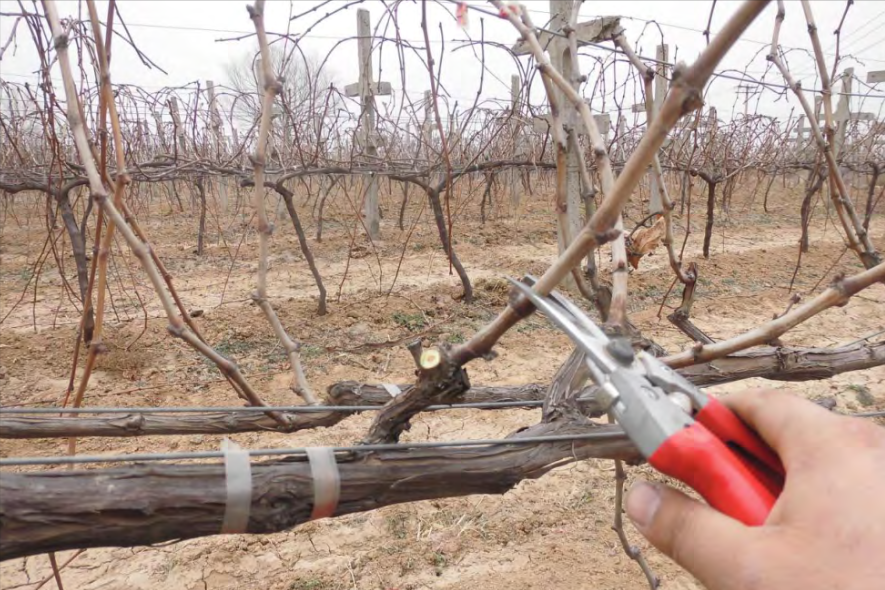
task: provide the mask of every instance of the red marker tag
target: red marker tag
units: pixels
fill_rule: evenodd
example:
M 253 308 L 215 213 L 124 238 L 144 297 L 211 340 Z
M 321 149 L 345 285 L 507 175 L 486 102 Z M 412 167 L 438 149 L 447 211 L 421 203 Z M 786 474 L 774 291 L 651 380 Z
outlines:
M 499 14 L 501 18 L 508 18 L 508 13 L 518 16 L 520 15 L 520 8 L 518 4 L 510 4 L 505 6 L 500 10 Z
M 468 25 L 468 6 L 466 2 L 459 2 L 457 6 L 456 13 L 456 17 L 458 24 L 461 28 L 466 29 Z

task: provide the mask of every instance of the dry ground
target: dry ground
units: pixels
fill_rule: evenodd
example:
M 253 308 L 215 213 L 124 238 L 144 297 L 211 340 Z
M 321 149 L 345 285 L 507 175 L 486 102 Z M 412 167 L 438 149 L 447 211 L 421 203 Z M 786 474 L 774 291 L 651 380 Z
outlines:
M 562 467 L 503 496 L 480 496 L 393 506 L 369 513 L 316 522 L 277 535 L 215 537 L 150 548 L 88 550 L 63 571 L 67 589 L 195 589 L 260 588 L 292 590 L 426 588 L 440 589 L 645 588 L 640 570 L 624 555 L 611 528 L 614 485 L 611 462 L 589 461 Z M 503 305 L 502 277 L 542 272 L 555 257 L 555 229 L 549 201 L 535 196 L 520 214 L 479 225 L 473 202 L 470 217 L 456 218 L 455 246 L 476 287 L 477 301 L 467 305 L 453 299 L 461 289 L 449 269 L 425 210 L 407 246 L 387 213 L 377 251 L 361 239 L 351 240 L 346 205 L 330 206 L 323 242 L 317 244 L 309 209 L 302 212 L 330 298 L 330 315 L 315 317 L 315 290 L 288 220 L 279 219 L 271 256 L 270 294 L 287 329 L 303 342 L 307 377 L 317 392 L 342 379 L 399 383 L 411 380 L 413 363 L 402 346 L 362 346 L 424 333 L 427 342 L 461 342 L 495 315 Z M 236 214 L 211 219 L 206 254 L 195 256 L 196 218 L 158 202 L 143 222 L 189 308 L 205 311 L 197 321 L 212 344 L 238 361 L 269 403 L 293 403 L 284 356 L 258 309 L 248 301 L 256 267 L 257 239 Z M 692 317 L 713 338 L 728 338 L 784 311 L 797 252 L 799 187 L 779 187 L 771 194 L 771 214 L 761 211 L 761 195 L 750 201 L 751 186 L 736 196 L 727 220 L 720 211 L 711 259 L 700 259 L 702 216 L 697 202 L 685 259 L 700 262 L 700 293 Z M 57 404 L 65 391 L 78 312 L 63 293 L 51 254 L 34 295 L 33 267 L 46 238 L 39 199 L 20 196 L 3 210 L 0 314 L 7 316 L 0 328 L 0 388 L 3 406 Z M 117 253 L 112 266 L 113 309 L 108 313 L 108 355 L 102 356 L 86 397 L 86 405 L 122 406 L 231 405 L 237 402 L 215 368 L 167 334 L 158 304 L 132 256 Z M 473 384 L 513 384 L 548 381 L 569 351 L 567 339 L 534 316 L 503 337 L 496 361 L 471 363 L 469 371 Z M 841 308 L 832 308 L 783 337 L 791 345 L 834 346 L 885 329 L 885 288 L 877 284 Z M 540 411 L 514 410 L 487 412 L 461 410 L 418 416 L 407 439 L 498 438 L 538 420 Z M 783 388 L 811 398 L 834 397 L 839 411 L 885 409 L 885 369 L 880 368 L 811 383 L 775 383 L 757 379 L 711 389 L 717 394 L 757 386 Z M 644 333 L 671 351 L 687 346 L 689 341 L 656 313 L 673 277 L 660 250 L 631 275 L 631 317 Z M 812 251 L 805 256 L 794 288 L 804 295 L 823 288 L 837 272 L 856 273 L 861 265 L 843 250 L 841 238 L 819 203 L 812 227 Z M 253 433 L 231 437 L 246 447 L 350 444 L 363 435 L 371 416 L 354 416 L 333 428 L 290 435 Z M 221 440 L 210 435 L 80 440 L 80 453 L 217 450 Z M 51 572 L 46 555 L 0 564 L 0 589 L 31 588 Z M 697 588 L 692 578 L 644 544 L 628 525 L 628 533 L 643 549 L 667 589 Z M 0 441 L 1 456 L 63 454 L 63 440 Z M 882 218 L 874 219 L 874 242 L 885 248 Z M 391 296 L 386 296 L 401 256 L 403 261 Z M 422 203 L 413 191 L 413 220 Z M 66 275 L 70 277 L 74 262 L 65 254 Z M 629 475 L 654 476 L 637 467 Z M 28 284 L 23 303 L 10 312 Z M 137 297 L 146 302 L 147 322 Z M 679 303 L 675 292 L 666 305 Z

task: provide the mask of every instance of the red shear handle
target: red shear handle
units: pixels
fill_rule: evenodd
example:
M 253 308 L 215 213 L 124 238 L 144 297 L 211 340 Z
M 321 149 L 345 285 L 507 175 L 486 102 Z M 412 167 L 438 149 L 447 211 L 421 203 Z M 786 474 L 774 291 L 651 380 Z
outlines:
M 766 487 L 725 444 L 698 422 L 669 437 L 649 458 L 649 463 L 659 471 L 687 484 L 699 493 L 714 508 L 750 526 L 763 524 L 777 499 Z
M 707 404 L 696 414 L 695 419 L 733 450 L 750 470 L 767 488 L 774 496 L 779 496 L 784 486 L 785 470 L 778 457 L 774 452 L 756 433 L 734 413 L 717 399 L 710 397 Z

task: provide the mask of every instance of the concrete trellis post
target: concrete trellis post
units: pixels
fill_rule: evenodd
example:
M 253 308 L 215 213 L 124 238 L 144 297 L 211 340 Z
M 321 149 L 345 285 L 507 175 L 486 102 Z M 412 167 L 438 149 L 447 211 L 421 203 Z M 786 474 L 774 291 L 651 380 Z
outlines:
M 847 127 L 850 117 L 850 94 L 852 89 L 852 85 L 854 72 L 854 68 L 848 68 L 843 71 L 841 78 L 841 91 L 834 118 L 836 126 L 835 143 L 833 147 L 835 156 L 838 157 L 843 148 L 845 142 Z
M 522 138 L 520 132 L 519 115 L 521 111 L 520 101 L 521 97 L 521 80 L 519 75 L 511 75 L 511 117 L 510 121 L 511 133 L 511 139 L 514 151 L 514 154 L 522 154 Z M 521 198 L 521 193 L 519 185 L 519 170 L 513 169 L 509 171 L 508 180 L 512 211 L 515 213 L 520 204 Z
M 186 136 L 184 132 L 179 113 L 177 97 L 173 96 L 168 101 L 170 113 L 173 120 L 174 129 L 171 139 L 172 148 L 170 151 L 178 155 L 182 155 L 186 149 Z M 168 180 L 166 185 L 170 195 L 175 195 L 178 202 L 181 203 L 177 193 L 174 180 Z
M 165 154 L 169 152 L 162 116 L 158 111 L 152 111 L 152 116 L 155 123 L 157 136 L 159 141 L 158 147 L 162 149 Z
M 626 162 L 626 128 L 627 122 L 626 118 L 623 114 L 619 114 L 616 133 L 616 145 L 615 158 L 617 162 Z
M 850 104 L 854 75 L 854 68 L 848 68 L 844 70 L 841 79 L 841 91 L 834 118 L 836 126 L 836 132 L 834 140 L 834 152 L 837 159 L 843 151 L 848 151 L 848 147 L 845 142 L 850 139 L 847 132 L 852 121 L 875 121 L 875 114 L 862 112 L 856 113 L 851 112 Z M 846 176 L 851 178 L 854 174 L 847 170 Z
M 370 163 L 375 163 L 377 156 L 377 143 L 375 135 L 376 118 L 374 96 L 379 95 L 391 95 L 391 84 L 384 82 L 373 82 L 372 51 L 372 41 L 369 10 L 359 9 L 357 15 L 359 70 L 359 82 L 345 86 L 345 94 L 349 97 L 359 97 L 361 108 L 360 126 L 363 151 Z M 363 215 L 368 233 L 372 240 L 380 237 L 380 215 L 378 199 L 378 182 L 374 175 L 370 175 L 364 196 Z
M 421 141 L 424 147 L 425 161 L 424 165 L 428 168 L 433 160 L 432 147 L 433 129 L 432 100 L 431 91 L 424 91 L 424 117 L 421 130 Z M 435 175 L 428 179 L 432 184 L 436 183 Z
M 654 105 L 654 113 L 647 117 L 646 126 L 650 125 L 652 118 L 660 109 L 665 99 L 668 90 L 669 66 L 669 45 L 665 44 L 656 46 L 656 59 L 654 91 L 653 101 Z M 663 209 L 660 193 L 656 178 L 649 167 L 649 185 L 650 189 L 649 206 L 648 214 L 661 213 Z M 632 105 L 632 112 L 637 113 L 646 113 L 646 105 L 642 103 Z
M 719 123 L 717 111 L 715 107 L 710 107 L 706 120 L 701 123 L 706 132 L 706 141 L 709 143 L 715 141 L 715 138 L 718 131 L 718 125 Z
M 841 89 L 839 99 L 833 116 L 835 127 L 835 132 L 833 140 L 833 147 L 834 155 L 838 158 L 845 147 L 848 127 L 852 121 L 875 121 L 875 115 L 871 113 L 851 113 L 850 102 L 854 72 L 854 68 L 847 68 L 841 75 Z M 818 95 L 815 99 L 815 111 L 819 124 L 822 129 L 826 122 L 822 113 L 822 97 Z M 885 79 L 885 72 L 869 72 L 867 79 L 867 83 L 874 83 Z M 852 173 L 846 170 L 845 177 L 850 177 Z
M 797 128 L 796 149 L 797 155 L 801 155 L 805 150 L 806 142 L 805 115 L 799 115 L 797 123 Z
M 748 84 L 739 84 L 736 88 L 736 93 L 744 95 L 743 104 L 744 102 L 744 118 L 748 117 L 748 111 L 749 103 L 751 95 L 754 95 L 757 88 L 756 86 Z
M 151 142 L 151 136 L 149 127 L 148 123 L 146 119 L 139 120 L 139 132 L 142 134 L 144 143 L 148 151 L 152 157 L 156 155 L 155 147 Z
M 669 46 L 665 44 L 657 46 L 656 51 L 656 58 L 658 62 L 656 68 L 654 106 L 655 104 L 655 116 L 660 110 L 663 104 L 668 90 L 669 82 L 669 66 L 667 65 L 669 61 Z M 660 193 L 660 187 L 657 186 L 657 178 L 652 174 L 650 183 L 651 191 L 649 205 L 649 214 L 654 213 L 661 213 L 663 210 L 663 206 Z
M 448 137 L 449 149 L 451 155 L 451 159 L 454 165 L 459 167 L 462 165 L 463 151 L 462 137 L 460 127 L 459 114 L 456 109 L 452 114 L 449 123 Z
M 183 154 L 187 151 L 187 137 L 180 116 L 178 105 L 177 97 L 173 96 L 169 100 L 170 113 L 172 117 L 175 128 L 175 139 L 177 142 L 179 152 Z

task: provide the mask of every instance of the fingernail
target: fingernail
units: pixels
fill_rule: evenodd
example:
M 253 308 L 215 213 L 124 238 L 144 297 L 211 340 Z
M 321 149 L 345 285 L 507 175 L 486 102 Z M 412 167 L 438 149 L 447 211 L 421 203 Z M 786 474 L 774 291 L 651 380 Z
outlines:
M 638 480 L 632 485 L 626 498 L 625 510 L 628 516 L 635 525 L 640 529 L 648 527 L 652 522 L 657 511 L 660 505 L 661 498 L 658 488 L 647 482 L 642 480 Z

